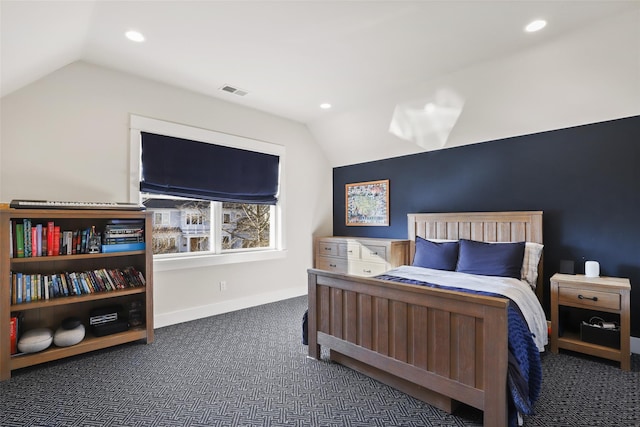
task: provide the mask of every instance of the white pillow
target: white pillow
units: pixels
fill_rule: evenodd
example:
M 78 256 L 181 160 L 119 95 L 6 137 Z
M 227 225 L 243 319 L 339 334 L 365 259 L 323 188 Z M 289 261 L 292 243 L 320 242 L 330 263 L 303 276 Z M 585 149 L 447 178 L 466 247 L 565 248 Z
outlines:
M 538 267 L 544 245 L 532 242 L 525 242 L 525 250 L 523 260 L 523 265 L 521 273 L 521 278 L 529 283 L 530 286 L 535 290 L 537 285 L 538 271 Z

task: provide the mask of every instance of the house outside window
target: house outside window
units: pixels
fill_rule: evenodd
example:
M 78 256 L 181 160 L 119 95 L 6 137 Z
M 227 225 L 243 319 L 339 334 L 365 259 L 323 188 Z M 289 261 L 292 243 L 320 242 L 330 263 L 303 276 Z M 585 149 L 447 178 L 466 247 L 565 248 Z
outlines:
M 272 235 L 273 228 L 272 221 L 272 206 L 265 205 L 178 199 L 148 194 L 143 194 L 143 203 L 149 211 L 153 211 L 153 255 L 176 253 L 209 252 L 221 252 L 248 249 L 273 248 Z M 216 242 L 216 234 L 220 235 L 220 248 L 213 247 L 212 242 Z M 220 221 L 210 220 L 217 211 L 220 216 Z M 220 229 L 212 228 L 211 223 L 221 223 Z

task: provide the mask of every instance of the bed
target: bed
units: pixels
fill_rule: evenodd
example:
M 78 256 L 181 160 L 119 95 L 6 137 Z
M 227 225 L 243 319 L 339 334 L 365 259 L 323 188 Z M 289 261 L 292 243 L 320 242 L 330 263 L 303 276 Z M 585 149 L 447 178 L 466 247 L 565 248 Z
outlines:
M 308 351 L 311 358 L 319 359 L 322 346 L 328 348 L 330 360 L 351 368 L 448 412 L 453 412 L 461 402 L 483 411 L 484 426 L 506 426 L 510 423 L 508 373 L 510 367 L 509 340 L 510 300 L 506 298 L 392 281 L 310 269 L 308 273 Z M 408 214 L 408 236 L 410 240 L 410 264 L 416 252 L 416 242 L 425 239 L 432 241 L 521 242 L 530 242 L 542 246 L 542 212 L 492 212 L 488 213 L 426 213 Z M 534 286 L 537 305 L 542 299 L 542 256 L 535 269 Z M 546 340 L 546 327 L 542 338 Z

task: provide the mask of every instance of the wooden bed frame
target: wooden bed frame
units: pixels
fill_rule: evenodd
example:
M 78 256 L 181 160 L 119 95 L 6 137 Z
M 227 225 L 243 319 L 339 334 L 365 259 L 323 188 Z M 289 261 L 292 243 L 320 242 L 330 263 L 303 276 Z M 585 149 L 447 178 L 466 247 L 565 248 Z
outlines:
M 370 278 L 310 269 L 308 273 L 308 345 L 309 356 L 319 360 L 322 346 L 328 347 L 331 360 L 356 370 L 448 412 L 452 412 L 461 402 L 484 411 L 484 426 L 506 426 L 508 417 L 507 382 L 508 351 L 507 342 L 507 303 L 504 299 L 391 282 Z M 411 260 L 415 251 L 415 237 L 446 239 L 468 239 L 493 242 L 528 241 L 542 243 L 542 212 L 496 212 L 481 213 L 408 214 L 408 235 L 411 240 Z M 537 296 L 542 297 L 542 273 L 540 265 Z

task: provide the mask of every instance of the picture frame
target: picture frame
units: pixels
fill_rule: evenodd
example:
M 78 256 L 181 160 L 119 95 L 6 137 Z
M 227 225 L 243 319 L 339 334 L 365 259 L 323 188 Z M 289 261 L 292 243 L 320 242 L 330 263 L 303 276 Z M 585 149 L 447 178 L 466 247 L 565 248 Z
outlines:
M 389 226 L 389 180 L 382 180 L 345 184 L 345 218 L 347 226 Z

